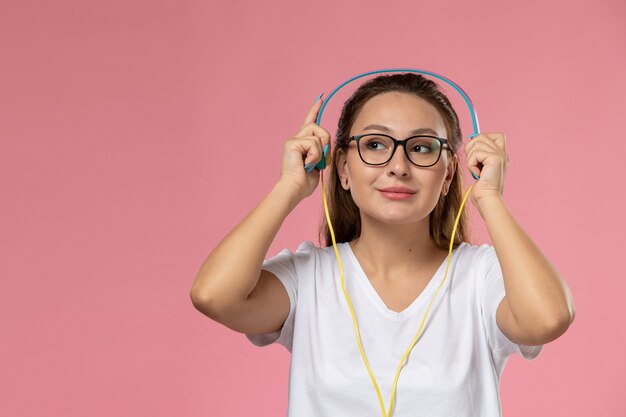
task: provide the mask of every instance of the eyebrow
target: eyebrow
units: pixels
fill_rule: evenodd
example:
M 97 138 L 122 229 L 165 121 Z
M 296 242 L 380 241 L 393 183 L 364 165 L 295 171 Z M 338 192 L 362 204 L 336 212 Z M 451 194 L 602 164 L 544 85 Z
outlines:
M 436 131 L 430 128 L 419 128 L 412 131 L 408 133 L 412 135 L 415 134 L 422 134 L 426 133 L 431 134 L 436 136 L 440 135 Z M 382 125 L 375 124 L 371 124 L 363 128 L 363 130 L 374 129 L 384 131 L 390 133 L 392 132 L 392 130 L 386 126 Z

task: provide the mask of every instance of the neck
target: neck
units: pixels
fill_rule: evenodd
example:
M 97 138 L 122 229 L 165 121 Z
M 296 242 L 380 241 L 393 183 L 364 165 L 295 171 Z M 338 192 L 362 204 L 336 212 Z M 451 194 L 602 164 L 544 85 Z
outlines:
M 351 248 L 366 272 L 383 280 L 389 281 L 405 279 L 415 271 L 431 265 L 441 263 L 445 252 L 434 245 L 429 233 L 429 216 L 417 223 L 411 224 L 393 224 L 381 223 L 362 215 L 361 232 L 360 237 L 351 242 Z

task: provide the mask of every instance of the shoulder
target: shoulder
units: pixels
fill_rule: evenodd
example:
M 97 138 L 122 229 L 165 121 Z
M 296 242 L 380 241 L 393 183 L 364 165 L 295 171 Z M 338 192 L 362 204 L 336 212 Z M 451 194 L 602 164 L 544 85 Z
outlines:
M 489 281 L 501 274 L 501 269 L 494 246 L 487 244 L 474 245 L 466 242 L 464 242 L 454 250 L 458 251 L 455 262 L 456 269 L 472 279 L 475 283 L 476 287 L 480 290 L 484 285 L 485 281 Z
M 275 256 L 285 256 L 297 254 L 302 253 L 309 253 L 313 252 L 318 248 L 310 241 L 305 241 L 300 243 L 296 250 L 294 251 L 288 248 L 284 248 Z
M 304 262 L 326 256 L 330 255 L 334 256 L 333 247 L 325 248 L 316 246 L 313 242 L 307 240 L 299 244 L 295 251 L 287 248 L 282 249 L 277 255 L 268 259 L 276 260 L 281 259 L 286 260 L 288 259 L 295 263 L 298 262 Z
M 310 241 L 303 241 L 295 250 L 287 248 L 282 249 L 277 255 L 267 258 L 263 261 L 262 268 L 274 273 L 275 275 L 282 274 L 290 275 L 294 277 L 303 274 L 309 274 L 313 271 L 328 271 L 329 268 L 333 269 L 336 262 L 335 255 L 333 247 L 319 247 Z
M 458 254 L 458 262 L 469 264 L 474 267 L 485 267 L 492 263 L 494 259 L 497 261 L 497 257 L 493 246 L 488 244 L 473 245 L 467 242 L 462 242 L 455 250 Z

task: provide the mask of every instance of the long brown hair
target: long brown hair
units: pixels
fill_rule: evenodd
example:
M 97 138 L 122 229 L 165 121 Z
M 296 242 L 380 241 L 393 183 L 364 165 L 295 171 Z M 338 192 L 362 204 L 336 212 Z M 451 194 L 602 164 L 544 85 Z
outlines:
M 449 145 L 455 155 L 462 146 L 462 136 L 457 115 L 446 96 L 440 90 L 438 85 L 420 74 L 410 73 L 399 73 L 391 75 L 381 75 L 362 84 L 344 104 L 338 123 L 335 146 L 333 147 L 328 194 L 329 213 L 337 243 L 350 241 L 360 236 L 361 230 L 360 210 L 353 201 L 350 191 L 342 188 L 336 164 L 338 149 L 347 149 L 349 143 L 348 136 L 354 122 L 361 108 L 368 100 L 377 95 L 388 92 L 399 92 L 412 94 L 425 100 L 436 108 L 442 117 L 445 125 Z M 429 217 L 429 233 L 435 245 L 442 249 L 448 249 L 454 222 L 463 198 L 463 181 L 458 163 L 447 194 L 440 197 Z M 465 209 L 459 220 L 453 244 L 455 248 L 464 241 L 469 243 L 469 219 Z M 320 228 L 320 235 L 324 237 L 325 246 L 332 246 L 332 238 L 324 216 Z

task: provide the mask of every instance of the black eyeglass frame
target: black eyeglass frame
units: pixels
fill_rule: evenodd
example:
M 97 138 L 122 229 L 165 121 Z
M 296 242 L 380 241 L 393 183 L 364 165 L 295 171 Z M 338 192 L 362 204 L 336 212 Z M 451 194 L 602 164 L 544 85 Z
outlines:
M 357 150 L 361 159 L 365 164 L 375 166 L 385 165 L 392 159 L 399 144 L 403 146 L 407 159 L 414 165 L 420 167 L 429 167 L 435 165 L 440 159 L 443 149 L 447 149 L 452 153 L 454 153 L 448 144 L 448 139 L 430 135 L 415 135 L 403 140 L 398 140 L 389 135 L 380 133 L 368 133 L 366 134 L 356 135 L 348 137 L 349 141 L 355 140 L 357 144 Z M 359 139 L 366 136 L 384 136 L 394 141 L 394 147 L 388 160 L 382 163 L 374 164 L 366 162 L 361 154 L 359 143 Z M 435 162 L 429 165 L 419 165 L 411 160 L 409 156 L 409 153 L 406 148 L 406 145 L 410 139 L 416 138 L 417 137 L 425 137 L 438 140 L 440 143 L 439 153 Z

